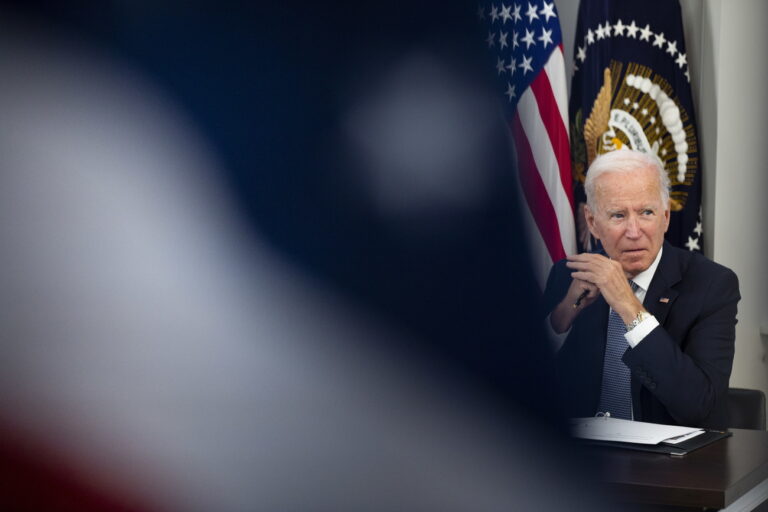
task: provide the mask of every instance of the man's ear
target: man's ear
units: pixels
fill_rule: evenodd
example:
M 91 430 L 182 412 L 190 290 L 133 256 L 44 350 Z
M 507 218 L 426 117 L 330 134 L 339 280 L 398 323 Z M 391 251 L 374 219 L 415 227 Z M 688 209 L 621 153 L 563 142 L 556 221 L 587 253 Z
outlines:
M 589 230 L 593 237 L 598 240 L 600 239 L 596 231 L 595 224 L 595 213 L 591 209 L 588 204 L 584 204 L 584 216 Z
M 670 221 L 671 211 L 669 207 L 665 210 L 664 214 L 665 218 L 664 231 L 664 233 L 666 233 L 668 229 Z

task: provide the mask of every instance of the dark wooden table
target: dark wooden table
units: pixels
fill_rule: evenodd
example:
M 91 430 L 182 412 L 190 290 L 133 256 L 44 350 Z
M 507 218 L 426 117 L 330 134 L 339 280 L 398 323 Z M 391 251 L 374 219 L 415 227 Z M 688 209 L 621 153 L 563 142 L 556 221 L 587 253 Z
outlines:
M 683 510 L 696 508 L 717 509 L 725 508 L 742 498 L 737 507 L 747 501 L 758 510 L 768 509 L 768 503 L 758 504 L 768 497 L 768 474 L 768 431 L 731 429 L 734 435 L 679 458 L 666 455 L 611 448 L 595 447 L 599 465 L 602 469 L 602 481 L 607 484 L 609 493 L 620 503 L 635 504 L 637 509 Z

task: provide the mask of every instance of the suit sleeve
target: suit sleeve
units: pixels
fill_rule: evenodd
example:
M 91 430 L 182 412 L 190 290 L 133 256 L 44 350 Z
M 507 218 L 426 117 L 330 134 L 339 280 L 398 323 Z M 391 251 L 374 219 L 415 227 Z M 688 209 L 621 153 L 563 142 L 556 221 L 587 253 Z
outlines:
M 567 268 L 565 258 L 554 264 L 550 271 L 547 281 L 543 299 L 543 309 L 545 316 L 550 314 L 555 307 L 560 303 L 567 292 L 572 280 L 569 269 Z
M 704 425 L 715 407 L 721 407 L 727 397 L 727 392 L 734 354 L 737 304 L 740 298 L 737 276 L 731 271 L 724 269 L 711 277 L 708 288 L 704 289 L 700 308 L 682 340 L 674 340 L 663 326 L 656 327 L 640 344 L 626 352 L 623 359 L 634 375 L 664 406 L 673 418 L 682 425 Z

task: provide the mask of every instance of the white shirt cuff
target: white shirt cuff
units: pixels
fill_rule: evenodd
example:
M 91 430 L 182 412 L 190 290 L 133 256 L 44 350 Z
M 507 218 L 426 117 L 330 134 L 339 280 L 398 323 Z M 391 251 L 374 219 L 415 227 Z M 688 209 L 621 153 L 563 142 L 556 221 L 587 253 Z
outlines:
M 625 338 L 631 347 L 633 348 L 637 345 L 655 328 L 660 325 L 657 319 L 652 315 L 647 317 L 636 326 L 625 334 Z

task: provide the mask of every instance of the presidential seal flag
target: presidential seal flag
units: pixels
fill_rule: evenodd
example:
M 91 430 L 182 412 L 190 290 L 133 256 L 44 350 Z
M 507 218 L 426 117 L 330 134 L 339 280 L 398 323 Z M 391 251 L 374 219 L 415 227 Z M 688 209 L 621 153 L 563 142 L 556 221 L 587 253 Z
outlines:
M 574 180 L 579 244 L 582 250 L 592 249 L 589 233 L 583 220 L 584 182 L 588 166 L 597 155 L 610 151 L 631 148 L 658 155 L 669 174 L 671 185 L 671 219 L 666 238 L 674 245 L 696 251 L 702 251 L 701 200 L 701 177 L 697 134 L 690 87 L 690 69 L 684 40 L 680 6 L 677 0 L 622 1 L 618 0 L 581 0 L 574 46 L 574 67 L 570 103 L 572 171 Z
M 554 2 L 537 0 L 529 2 L 493 3 L 479 6 L 477 15 L 487 30 L 486 42 L 495 59 L 495 67 L 507 119 L 515 145 L 518 181 L 524 201 L 523 212 L 528 229 L 537 280 L 543 288 L 552 263 L 576 251 L 574 211 L 569 151 L 567 93 L 561 30 Z

